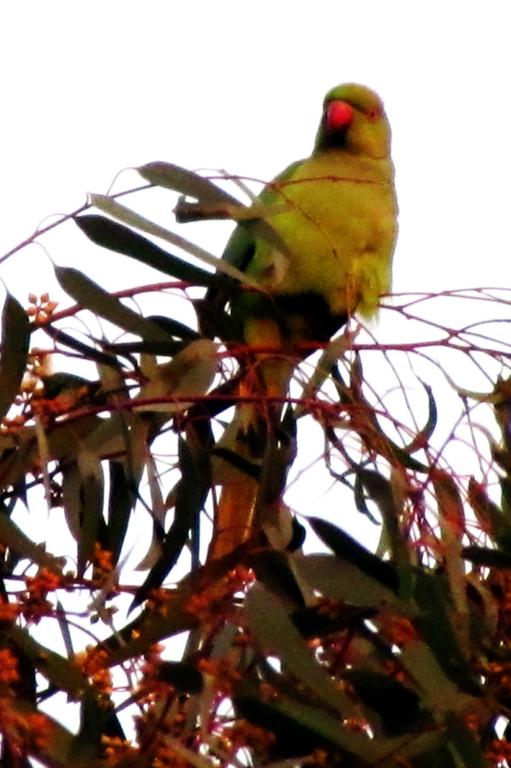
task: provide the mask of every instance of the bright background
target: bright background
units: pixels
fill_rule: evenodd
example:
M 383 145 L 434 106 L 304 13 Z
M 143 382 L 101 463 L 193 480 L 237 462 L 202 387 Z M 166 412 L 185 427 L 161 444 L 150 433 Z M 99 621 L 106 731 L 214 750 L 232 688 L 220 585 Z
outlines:
M 267 180 L 293 160 L 310 152 L 325 90 L 343 81 L 361 81 L 382 94 L 393 127 L 395 160 L 401 212 L 401 237 L 396 255 L 395 284 L 396 291 L 510 283 L 509 182 L 511 175 L 511 126 L 509 8 L 507 1 L 435 0 L 423 2 L 404 0 L 260 0 L 256 3 L 233 0 L 146 1 L 94 0 L 81 4 L 60 0 L 22 0 L 0 5 L 0 102 L 2 115 L 0 137 L 0 254 L 28 236 L 45 215 L 69 211 L 83 202 L 85 191 L 106 191 L 117 171 L 153 160 L 169 160 L 191 168 L 221 168 Z M 33 246 L 0 267 L 0 275 L 24 301 L 28 289 L 40 293 L 48 283 L 48 261 L 43 251 Z M 46 244 L 51 256 L 62 262 L 73 263 L 73 249 L 56 253 Z M 103 259 L 89 274 L 99 281 L 109 269 Z M 220 251 L 225 233 L 214 245 Z

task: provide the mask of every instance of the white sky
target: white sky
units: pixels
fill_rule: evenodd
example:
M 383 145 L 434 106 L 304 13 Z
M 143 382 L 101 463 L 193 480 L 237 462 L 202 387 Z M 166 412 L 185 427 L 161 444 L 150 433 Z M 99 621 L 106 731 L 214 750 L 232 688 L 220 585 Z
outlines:
M 158 1 L 92 0 L 84 4 L 55 0 L 22 1 L 0 5 L 0 100 L 2 117 L 0 135 L 0 254 L 27 236 L 45 215 L 71 210 L 83 201 L 85 191 L 105 191 L 119 169 L 157 159 L 169 160 L 191 168 L 214 167 L 267 179 L 311 149 L 325 90 L 342 81 L 361 81 L 379 90 L 385 101 L 394 132 L 394 154 L 401 211 L 401 236 L 395 260 L 395 290 L 408 290 L 510 283 L 509 201 L 511 114 L 510 84 L 509 3 L 501 2 L 378 0 L 260 0 L 256 3 L 233 0 Z M 0 275 L 23 300 L 29 289 L 40 293 L 48 284 L 49 263 L 40 249 L 30 247 L 0 268 Z M 51 256 L 61 263 L 73 263 L 74 246 L 60 252 L 45 241 Z M 101 282 L 95 264 L 89 274 Z M 105 270 L 105 260 L 96 263 L 98 270 Z

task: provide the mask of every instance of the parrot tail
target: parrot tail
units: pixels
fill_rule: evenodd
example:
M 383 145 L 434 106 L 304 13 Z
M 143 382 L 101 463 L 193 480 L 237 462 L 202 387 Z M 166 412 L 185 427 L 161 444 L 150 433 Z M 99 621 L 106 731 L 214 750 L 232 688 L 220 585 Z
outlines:
M 260 313 L 245 320 L 244 335 L 249 349 L 267 347 L 276 350 L 271 352 L 255 352 L 238 385 L 238 404 L 232 421 L 214 450 L 213 473 L 222 489 L 215 511 L 213 536 L 207 559 L 217 559 L 225 556 L 249 541 L 256 543 L 262 532 L 274 540 L 276 528 L 282 530 L 283 524 L 275 522 L 289 516 L 282 498 L 288 470 L 294 458 L 294 423 L 291 417 L 281 420 L 291 377 L 297 364 L 313 351 L 318 342 L 326 342 L 347 320 L 347 314 L 333 315 L 324 299 L 314 294 L 306 293 L 293 296 L 271 296 L 271 302 L 259 305 Z M 296 345 L 313 339 L 313 347 L 299 349 Z
M 278 516 L 287 467 L 280 423 L 283 403 L 293 365 L 285 364 L 289 374 L 283 375 L 283 362 L 267 359 L 261 362 L 261 370 L 248 372 L 239 382 L 237 396 L 239 401 L 232 421 L 214 450 L 213 471 L 215 482 L 222 486 L 220 494 L 214 513 L 214 529 L 207 560 L 215 560 L 230 554 L 236 549 L 250 541 L 258 542 L 267 518 Z M 282 471 L 278 472 L 278 465 L 282 466 Z M 275 376 L 277 366 L 279 370 Z

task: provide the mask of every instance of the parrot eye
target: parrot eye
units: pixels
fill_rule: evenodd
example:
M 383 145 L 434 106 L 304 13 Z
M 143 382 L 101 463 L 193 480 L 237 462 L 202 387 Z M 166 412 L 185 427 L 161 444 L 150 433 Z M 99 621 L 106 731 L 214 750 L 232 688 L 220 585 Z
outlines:
M 375 121 L 381 117 L 381 112 L 379 108 L 377 107 L 373 107 L 368 110 L 367 109 L 366 115 L 368 119 L 371 123 Z

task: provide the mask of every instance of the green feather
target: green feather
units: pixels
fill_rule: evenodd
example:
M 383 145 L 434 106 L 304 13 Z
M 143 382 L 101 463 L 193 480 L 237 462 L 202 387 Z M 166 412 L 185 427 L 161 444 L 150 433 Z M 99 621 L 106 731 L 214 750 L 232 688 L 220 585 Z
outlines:
M 267 239 L 253 236 L 249 222 L 238 225 L 225 249 L 224 258 L 257 280 L 264 294 L 240 291 L 232 301 L 232 310 L 246 325 L 262 316 L 267 316 L 284 299 L 304 297 L 304 303 L 313 297 L 324 305 L 333 322 L 327 323 L 329 333 L 337 317 L 340 326 L 347 315 L 356 311 L 368 318 L 376 313 L 380 297 L 391 290 L 392 257 L 397 233 L 397 206 L 393 182 L 394 172 L 390 154 L 390 128 L 379 97 L 363 85 L 347 84 L 332 89 L 325 98 L 325 109 L 311 156 L 292 164 L 263 189 L 256 205 L 258 215 L 266 221 L 287 247 L 279 250 Z M 326 122 L 327 107 L 334 101 L 346 102 L 353 110 L 352 122 L 343 132 L 329 134 Z M 258 331 L 248 333 L 252 342 Z M 293 316 L 299 302 L 294 301 Z

